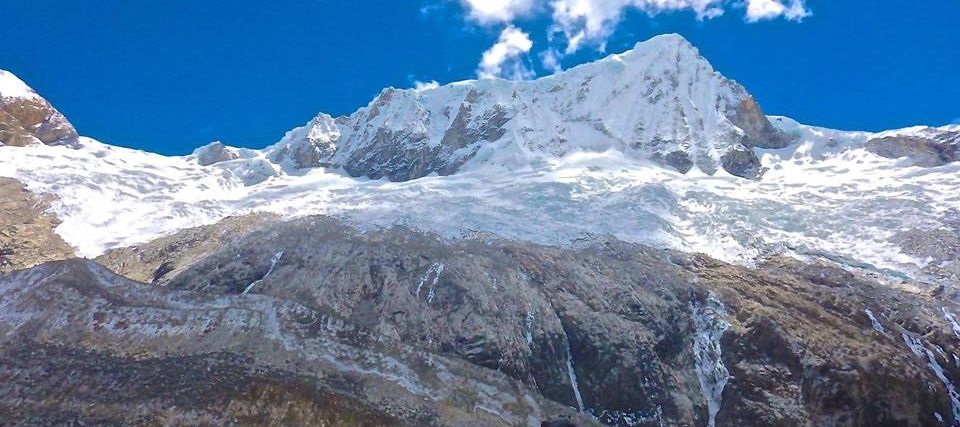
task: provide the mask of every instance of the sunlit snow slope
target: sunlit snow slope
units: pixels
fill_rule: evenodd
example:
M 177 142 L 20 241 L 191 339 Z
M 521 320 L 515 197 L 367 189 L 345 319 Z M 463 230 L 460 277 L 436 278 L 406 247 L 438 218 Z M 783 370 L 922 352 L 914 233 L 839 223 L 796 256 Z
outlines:
M 322 115 L 265 150 L 240 150 L 215 144 L 186 157 L 169 157 L 112 146 L 81 137 L 79 149 L 52 146 L 0 147 L 0 176 L 17 178 L 34 191 L 58 196 L 53 208 L 63 222 L 56 231 L 84 256 L 95 256 L 110 248 L 135 244 L 187 227 L 210 223 L 231 215 L 264 211 L 290 216 L 325 214 L 341 217 L 361 227 L 381 227 L 400 223 L 454 237 L 475 232 L 492 232 L 504 237 L 565 246 L 600 234 L 665 248 L 706 253 L 722 260 L 744 264 L 773 253 L 828 257 L 885 274 L 931 280 L 923 271 L 933 260 L 907 254 L 899 234 L 920 229 L 943 229 L 960 214 L 960 162 L 925 168 L 875 154 L 866 147 L 878 134 L 838 131 L 805 126 L 783 117 L 763 117 L 763 123 L 735 123 L 739 102 L 749 97 L 697 59 L 695 75 L 683 89 L 650 94 L 656 108 L 632 109 L 630 98 L 609 97 L 610 82 L 630 78 L 646 79 L 644 72 L 622 74 L 623 57 L 643 56 L 640 71 L 659 66 L 658 53 L 640 44 L 634 52 L 530 83 L 491 81 L 454 83 L 428 96 L 416 91 L 394 91 L 389 112 L 382 108 L 382 96 L 353 116 L 335 119 Z M 391 141 L 377 128 L 402 132 L 412 113 L 424 127 L 425 139 L 405 139 L 403 143 L 433 147 L 442 146 L 455 118 L 472 88 L 494 97 L 525 98 L 517 103 L 493 102 L 472 112 L 510 110 L 492 135 L 481 127 L 460 126 L 471 137 L 453 145 L 478 149 L 454 169 L 444 169 L 442 162 L 419 178 L 392 183 L 390 174 L 353 173 L 350 167 L 385 167 L 384 163 L 350 162 L 373 152 L 381 153 Z M 767 170 L 757 179 L 740 178 L 717 166 L 725 153 L 743 145 Z M 785 148 L 764 148 L 747 140 L 749 125 L 789 142 Z M 675 151 L 689 154 L 693 167 L 685 174 L 661 157 Z M 584 80 L 596 95 L 596 102 L 575 103 Z M 440 123 L 426 111 L 449 111 L 451 123 Z M 576 82 L 569 106 L 559 95 L 570 87 Z M 396 107 L 396 97 L 410 97 L 404 107 Z M 670 80 L 674 74 L 659 69 L 655 74 Z M 603 79 L 607 67 L 620 79 Z M 899 135 L 919 131 L 909 129 L 882 135 Z M 466 153 L 454 150 L 447 160 Z M 582 122 L 569 119 L 588 115 Z

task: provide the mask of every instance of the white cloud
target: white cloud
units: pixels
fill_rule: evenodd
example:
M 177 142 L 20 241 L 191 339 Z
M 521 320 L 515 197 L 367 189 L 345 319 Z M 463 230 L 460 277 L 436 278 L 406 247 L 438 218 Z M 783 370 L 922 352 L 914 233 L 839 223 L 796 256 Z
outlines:
M 811 15 L 804 0 L 459 0 L 466 8 L 470 19 L 483 25 L 503 23 L 510 25 L 499 42 L 484 55 L 484 61 L 477 73 L 483 76 L 525 75 L 530 72 L 521 61 L 512 61 L 509 66 L 502 65 L 527 53 L 529 48 L 518 53 L 516 48 L 529 44 L 529 37 L 511 25 L 515 20 L 545 10 L 551 10 L 552 23 L 549 30 L 550 47 L 538 54 L 544 68 L 554 72 L 558 71 L 563 57 L 586 47 L 593 47 L 604 52 L 606 42 L 622 20 L 625 12 L 632 9 L 653 16 L 661 13 L 681 11 L 692 12 L 699 21 L 720 17 L 730 8 L 744 11 L 744 19 L 749 23 L 780 18 L 793 21 L 800 21 Z M 512 43 L 504 39 L 509 30 L 516 38 Z
M 573 53 L 588 43 L 604 49 L 606 40 L 620 22 L 625 11 L 630 8 L 654 15 L 669 11 L 689 10 L 694 12 L 699 20 L 721 16 L 725 0 L 551 0 L 551 7 L 553 11 L 553 30 L 562 33 L 567 41 L 566 53 Z
M 540 61 L 544 68 L 554 74 L 559 73 L 562 69 L 561 60 L 563 55 L 556 49 L 551 47 L 539 53 Z
M 511 22 L 517 17 L 527 14 L 533 9 L 536 0 L 461 0 L 463 4 L 467 7 L 469 17 L 473 20 L 482 24 L 488 24 L 506 22 Z
M 414 82 L 414 90 L 418 92 L 439 88 L 440 84 L 435 80 L 428 82 L 424 82 L 418 80 Z
M 566 53 L 572 53 L 587 45 L 597 47 L 603 50 L 605 42 L 623 18 L 624 12 L 630 9 L 653 15 L 666 12 L 681 11 L 693 12 L 699 21 L 722 16 L 727 8 L 745 9 L 745 19 L 750 22 L 780 18 L 797 21 L 811 15 L 803 0 L 460 0 L 466 8 L 471 19 L 482 24 L 511 23 L 516 19 L 547 8 L 552 11 L 553 24 L 550 31 L 562 34 L 567 42 Z
M 523 61 L 534 45 L 528 34 L 511 25 L 505 28 L 496 43 L 484 53 L 481 62 L 478 67 L 477 74 L 480 78 L 503 78 L 517 80 L 533 78 L 534 74 Z
M 805 5 L 804 0 L 789 0 L 786 4 L 780 0 L 747 0 L 746 16 L 747 22 L 755 22 L 783 17 L 789 20 L 799 21 L 811 14 Z

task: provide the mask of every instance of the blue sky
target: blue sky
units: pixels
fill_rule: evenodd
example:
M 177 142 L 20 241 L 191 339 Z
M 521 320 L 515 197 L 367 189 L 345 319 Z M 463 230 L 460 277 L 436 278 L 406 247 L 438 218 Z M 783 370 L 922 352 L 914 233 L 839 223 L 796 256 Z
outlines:
M 889 0 L 668 0 L 675 10 L 656 10 L 646 0 L 235 0 L 231 2 L 191 0 L 0 0 L 0 67 L 14 72 L 55 104 L 83 134 L 113 144 L 178 155 L 215 139 L 239 146 L 262 147 L 279 139 L 285 131 L 309 120 L 315 113 L 347 114 L 364 105 L 385 86 L 411 87 L 418 81 L 443 83 L 477 77 L 481 73 L 527 78 L 551 73 L 546 57 L 558 58 L 564 68 L 620 51 L 656 34 L 677 32 L 691 40 L 720 72 L 743 83 L 769 114 L 785 114 L 806 123 L 844 129 L 877 130 L 919 124 L 941 125 L 960 120 L 960 0 L 927 0 L 907 3 Z M 506 31 L 516 36 L 483 59 Z

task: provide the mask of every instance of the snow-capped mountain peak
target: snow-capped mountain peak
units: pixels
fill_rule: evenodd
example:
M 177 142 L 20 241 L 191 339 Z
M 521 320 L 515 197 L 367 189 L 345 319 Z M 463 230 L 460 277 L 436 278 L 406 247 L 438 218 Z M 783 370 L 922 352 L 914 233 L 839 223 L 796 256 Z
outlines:
M 10 98 L 33 99 L 35 100 L 42 99 L 37 93 L 24 82 L 12 73 L 4 70 L 0 70 L 0 98 Z
M 77 150 L 43 146 L 42 127 L 19 127 L 31 148 L 2 148 L 0 175 L 21 181 L 32 191 L 58 197 L 52 207 L 63 222 L 56 232 L 87 256 L 237 214 L 265 211 L 282 215 L 331 214 L 367 228 L 403 224 L 453 237 L 474 230 L 546 244 L 567 244 L 586 235 L 610 234 L 627 241 L 707 253 L 722 260 L 748 264 L 767 253 L 785 251 L 798 254 L 829 253 L 885 270 L 935 275 L 951 269 L 914 242 L 926 235 L 915 224 L 922 223 L 933 229 L 954 223 L 960 201 L 955 195 L 960 139 L 954 128 L 916 128 L 887 133 L 847 132 L 803 125 L 784 117 L 766 117 L 744 87 L 718 73 L 691 45 L 678 36 L 661 36 L 637 45 L 632 50 L 533 81 L 472 80 L 421 90 L 388 88 L 350 116 L 334 118 L 322 113 L 264 150 L 248 150 L 213 142 L 184 157 L 168 157 L 111 146 L 81 137 Z M 7 114 L 23 114 L 44 103 L 1 102 Z
M 352 175 L 403 181 L 432 174 L 447 175 L 482 165 L 520 166 L 558 158 L 577 152 L 618 151 L 630 157 L 653 160 L 685 173 L 695 167 L 711 175 L 721 168 L 739 177 L 757 177 L 762 169 L 751 147 L 783 147 L 789 138 L 771 126 L 752 97 L 740 85 L 718 74 L 688 41 L 676 34 L 659 36 L 636 45 L 633 49 L 538 80 L 521 82 L 492 79 L 464 81 L 426 90 L 385 89 L 367 106 L 340 120 L 315 120 L 291 132 L 270 150 L 288 151 L 293 147 L 306 147 L 307 162 L 296 162 L 301 166 L 329 165 L 342 168 Z

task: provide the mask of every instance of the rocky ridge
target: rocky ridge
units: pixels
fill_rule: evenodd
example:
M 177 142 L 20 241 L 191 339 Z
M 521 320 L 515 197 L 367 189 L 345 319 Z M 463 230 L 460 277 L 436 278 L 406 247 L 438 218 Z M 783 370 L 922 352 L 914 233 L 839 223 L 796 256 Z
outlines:
M 928 127 L 916 127 L 896 131 L 882 132 L 872 137 L 867 144 L 868 150 L 884 157 L 897 159 L 906 158 L 910 164 L 923 167 L 937 167 L 960 160 L 960 131 L 949 127 L 938 128 Z
M 182 256 L 169 251 L 164 258 L 181 269 L 164 282 L 164 287 L 225 296 L 262 295 L 297 303 L 349 325 L 339 337 L 367 336 L 379 342 L 399 343 L 503 373 L 549 399 L 587 413 L 610 425 L 789 425 L 830 426 L 936 425 L 937 415 L 950 424 L 958 402 L 950 399 L 953 381 L 960 373 L 952 361 L 960 339 L 953 331 L 955 304 L 912 287 L 894 287 L 826 263 L 807 264 L 775 256 L 754 270 L 722 263 L 704 256 L 661 251 L 611 240 L 573 251 L 487 237 L 450 241 L 400 228 L 365 234 L 330 218 L 314 217 L 251 228 L 217 249 Z M 103 259 L 115 265 L 137 263 L 137 253 L 151 253 L 172 243 L 187 247 L 213 230 L 223 233 L 224 224 L 177 234 L 159 243 L 108 253 Z

